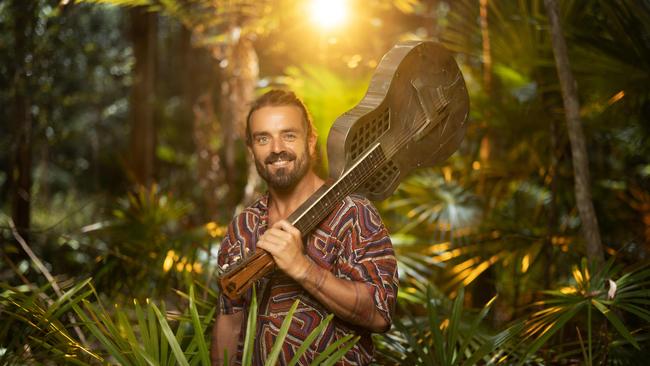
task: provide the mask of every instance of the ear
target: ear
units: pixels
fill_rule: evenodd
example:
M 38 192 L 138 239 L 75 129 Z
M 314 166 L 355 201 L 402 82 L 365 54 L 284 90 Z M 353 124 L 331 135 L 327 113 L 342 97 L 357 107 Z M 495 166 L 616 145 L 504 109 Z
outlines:
M 309 152 L 311 157 L 315 157 L 316 156 L 317 136 L 317 135 L 313 133 L 309 136 L 308 140 Z

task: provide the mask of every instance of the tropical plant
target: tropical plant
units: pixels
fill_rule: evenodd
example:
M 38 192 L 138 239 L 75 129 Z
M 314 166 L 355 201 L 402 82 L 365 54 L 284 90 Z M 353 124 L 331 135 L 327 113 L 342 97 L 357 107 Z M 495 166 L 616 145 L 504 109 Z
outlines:
M 179 287 L 186 275 L 195 275 L 203 272 L 208 263 L 210 245 L 223 234 L 216 222 L 192 228 L 187 227 L 186 217 L 191 210 L 192 206 L 159 189 L 156 184 L 149 187 L 138 186 L 135 191 L 120 199 L 113 210 L 111 219 L 87 225 L 82 230 L 85 235 L 95 239 L 95 247 L 103 249 L 97 255 L 93 271 L 97 289 L 113 296 L 124 296 L 128 299 L 135 297 L 141 299 L 148 297 L 157 298 L 158 294 L 167 292 L 170 287 Z
M 424 302 L 423 315 L 414 316 L 404 305 L 405 318 L 394 319 L 395 327 L 393 331 L 378 339 L 380 354 L 395 364 L 426 365 L 474 365 L 478 363 L 490 364 L 512 358 L 516 351 L 512 349 L 513 339 L 523 330 L 523 322 L 518 322 L 497 334 L 489 334 L 481 324 L 492 306 L 494 298 L 490 301 L 476 314 L 471 315 L 463 309 L 465 297 L 462 287 L 453 302 L 447 299 L 439 292 L 435 292 L 431 285 L 412 294 L 417 299 Z
M 59 299 L 53 300 L 52 288 L 49 284 L 41 287 L 31 283 L 16 287 L 5 284 L 0 284 L 1 291 L 0 298 L 0 316 L 2 320 L 0 328 L 0 343 L 4 350 L 0 356 L 0 363 L 4 365 L 22 364 L 47 360 L 60 364 L 68 362 L 79 365 L 89 364 L 93 359 L 99 362 L 103 358 L 90 347 L 86 341 L 79 322 L 70 318 L 70 309 L 73 304 L 77 304 L 92 295 L 93 290 L 89 286 L 89 280 L 84 280 L 71 287 L 71 282 L 67 281 L 60 284 L 62 288 L 67 290 Z M 76 334 L 71 331 L 74 326 Z
M 572 282 L 558 290 L 544 291 L 547 297 L 533 304 L 534 310 L 525 325 L 524 341 L 530 342 L 526 349 L 529 354 L 534 354 L 550 341 L 553 336 L 560 334 L 561 340 L 548 347 L 547 360 L 564 359 L 581 354 L 586 365 L 601 364 L 611 360 L 613 353 L 623 365 L 634 360 L 642 349 L 647 349 L 650 338 L 650 266 L 646 262 L 624 272 L 621 265 L 616 265 L 613 257 L 598 269 L 583 259 L 580 266 L 574 266 Z M 560 332 L 571 333 L 575 326 L 577 342 L 565 339 Z
M 40 362 L 48 360 L 58 363 L 70 363 L 78 365 L 90 365 L 116 362 L 121 365 L 210 365 L 208 336 L 215 310 L 214 303 L 216 294 L 206 289 L 213 301 L 200 300 L 195 296 L 194 285 L 190 285 L 189 293 L 176 292 L 188 303 L 184 311 L 166 311 L 164 303 L 159 306 L 148 299 L 143 305 L 135 299 L 133 308 L 104 306 L 89 278 L 73 286 L 54 302 L 48 302 L 46 293 L 49 286 L 37 289 L 27 285 L 20 288 L 4 286 L 0 299 L 0 312 L 7 320 L 0 329 L 0 343 L 6 348 L 0 359 L 5 364 L 21 364 L 25 362 Z M 313 361 L 312 365 L 332 365 L 341 359 L 358 340 L 358 336 L 350 334 L 330 345 Z M 254 346 L 257 311 L 257 299 L 253 296 L 249 312 L 244 344 L 243 365 L 250 365 Z M 265 364 L 275 365 L 299 301 L 296 300 L 287 315 Z M 295 365 L 332 319 L 331 314 L 313 330 L 295 354 L 290 364 Z M 81 334 L 74 334 L 68 329 L 72 326 L 83 329 Z M 80 320 L 71 322 L 66 317 L 71 315 Z

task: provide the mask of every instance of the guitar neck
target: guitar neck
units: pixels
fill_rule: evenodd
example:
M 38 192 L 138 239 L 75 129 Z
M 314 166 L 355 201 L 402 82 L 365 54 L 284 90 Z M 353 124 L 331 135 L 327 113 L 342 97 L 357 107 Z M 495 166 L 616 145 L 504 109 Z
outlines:
M 306 237 L 345 197 L 353 192 L 386 163 L 386 158 L 380 144 L 376 143 L 336 180 L 330 184 L 326 183 L 288 217 L 288 221 L 301 232 Z M 253 254 L 220 276 L 220 284 L 223 292 L 230 298 L 236 298 L 242 295 L 256 281 L 274 269 L 274 263 L 272 257 L 266 252 L 258 248 Z
M 311 232 L 336 206 L 340 201 L 353 192 L 380 168 L 386 160 L 385 156 L 380 144 L 378 142 L 364 154 L 348 169 L 336 180 L 331 183 L 326 183 L 318 190 L 289 216 L 288 221 L 295 227 L 305 236 Z

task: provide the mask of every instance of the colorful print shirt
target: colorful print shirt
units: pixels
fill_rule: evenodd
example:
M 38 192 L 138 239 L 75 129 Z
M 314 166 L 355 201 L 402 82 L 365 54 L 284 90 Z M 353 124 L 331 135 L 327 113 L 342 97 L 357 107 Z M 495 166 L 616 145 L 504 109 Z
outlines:
M 372 288 L 376 307 L 389 324 L 396 300 L 398 285 L 396 262 L 391 241 L 375 207 L 367 199 L 357 195 L 351 195 L 344 199 L 339 205 L 307 238 L 304 251 L 316 264 L 328 270 L 339 278 L 368 283 Z M 262 365 L 270 352 L 286 315 L 295 300 L 299 298 L 299 305 L 294 315 L 278 361 L 281 366 L 289 363 L 305 338 L 331 313 L 298 284 L 280 270 L 276 270 L 270 275 L 257 283 L 256 290 L 259 305 L 253 365 Z M 231 222 L 218 254 L 218 266 L 231 265 L 238 259 L 254 251 L 257 239 L 264 233 L 268 225 L 268 193 L 241 213 Z M 370 332 L 366 329 L 346 322 L 335 316 L 330 323 L 318 336 L 297 364 L 308 365 L 329 345 L 352 332 L 360 336 L 360 340 L 337 365 L 366 365 L 372 360 L 373 348 Z M 233 301 L 222 294 L 220 298 L 219 314 L 230 314 L 240 311 L 248 312 L 248 307 L 252 294 L 252 289 L 244 296 Z M 241 360 L 246 326 L 243 321 L 237 360 Z

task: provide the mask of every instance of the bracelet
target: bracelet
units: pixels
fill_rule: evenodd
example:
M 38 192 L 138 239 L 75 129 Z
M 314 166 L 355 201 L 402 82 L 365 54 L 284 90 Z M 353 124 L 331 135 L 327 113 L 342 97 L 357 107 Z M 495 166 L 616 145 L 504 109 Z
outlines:
M 317 271 L 316 277 L 313 282 L 314 282 L 315 287 L 316 291 L 320 291 L 320 290 L 325 279 L 325 275 L 318 276 L 318 269 L 315 267 L 320 267 L 317 265 L 310 261 L 309 263 L 309 267 L 305 270 L 305 274 L 302 278 L 303 281 L 308 281 L 312 271 L 315 270 Z

